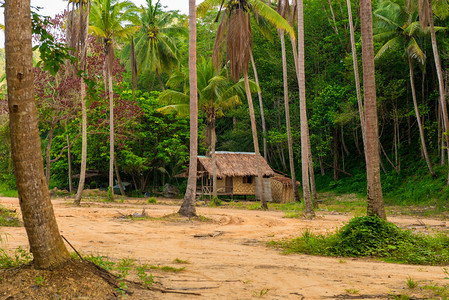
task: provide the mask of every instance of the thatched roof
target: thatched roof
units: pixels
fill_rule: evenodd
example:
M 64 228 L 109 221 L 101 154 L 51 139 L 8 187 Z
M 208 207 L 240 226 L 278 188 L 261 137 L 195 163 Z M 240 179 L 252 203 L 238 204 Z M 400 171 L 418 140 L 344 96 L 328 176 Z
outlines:
M 292 179 L 287 177 L 275 176 L 277 177 L 273 177 L 270 179 L 275 180 L 281 182 L 282 184 L 288 186 L 292 186 Z M 299 187 L 300 183 L 300 182 L 296 181 L 296 183 Z
M 257 176 L 256 157 L 254 153 L 238 152 L 216 152 L 215 156 L 216 158 L 217 172 L 217 176 L 221 178 L 225 177 L 248 176 Z M 258 158 L 262 171 L 264 177 L 270 177 L 276 175 L 263 157 L 259 155 Z M 212 162 L 210 157 L 198 156 L 198 163 L 203 166 L 207 173 L 212 174 Z

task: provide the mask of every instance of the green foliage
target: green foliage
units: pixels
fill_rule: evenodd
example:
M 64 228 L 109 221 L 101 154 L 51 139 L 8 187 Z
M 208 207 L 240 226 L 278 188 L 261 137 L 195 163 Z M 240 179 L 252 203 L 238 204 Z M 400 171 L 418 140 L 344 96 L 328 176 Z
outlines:
M 18 227 L 23 226 L 22 222 L 18 219 L 15 210 L 11 210 L 4 207 L 0 205 L 0 226 L 11 227 Z
M 191 263 L 187 260 L 182 260 L 178 258 L 177 258 L 172 262 L 180 264 L 188 264 Z
M 43 286 L 45 282 L 45 280 L 43 276 L 40 276 L 36 277 L 36 285 L 39 286 Z
M 220 200 L 218 197 L 216 197 L 212 196 L 210 204 L 210 206 L 214 207 L 221 206 L 222 204 L 221 198 Z
M 150 264 L 149 269 L 158 270 L 165 272 L 172 272 L 176 273 L 185 270 L 185 267 L 178 268 L 169 266 L 159 266 L 151 265 Z
M 0 248 L 0 268 L 11 268 L 16 267 L 20 265 L 30 263 L 32 260 L 32 254 L 29 252 L 25 250 L 20 247 L 19 247 L 15 249 L 13 254 L 9 254 L 6 250 Z
M 280 247 L 287 253 L 293 252 L 327 256 L 372 257 L 379 257 L 392 262 L 415 264 L 441 265 L 449 263 L 449 235 L 442 233 L 438 233 L 433 235 L 415 234 L 407 230 L 402 230 L 395 225 L 377 217 L 366 217 L 355 217 L 343 227 L 334 234 L 322 235 L 316 235 L 306 230 L 301 237 L 290 241 L 272 242 L 271 245 Z
M 151 203 L 152 204 L 156 204 L 157 203 L 157 199 L 155 197 L 151 197 L 147 199 L 147 203 L 150 204 Z
M 152 274 L 148 274 L 146 273 L 146 269 L 148 269 L 148 265 L 145 264 L 137 267 L 136 266 L 137 274 L 140 280 L 146 287 L 150 287 L 154 282 L 154 278 L 153 278 Z

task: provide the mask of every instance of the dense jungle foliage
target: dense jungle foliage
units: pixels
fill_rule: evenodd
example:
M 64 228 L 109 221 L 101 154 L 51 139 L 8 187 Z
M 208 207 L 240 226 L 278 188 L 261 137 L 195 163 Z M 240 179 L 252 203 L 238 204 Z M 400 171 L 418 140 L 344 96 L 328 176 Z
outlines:
M 184 81 L 188 57 L 187 17 L 176 11 L 165 11 L 158 2 L 148 2 L 139 18 L 130 18 L 139 29 L 131 35 L 116 38 L 115 57 L 113 68 L 116 123 L 116 161 L 122 181 L 130 183 L 126 193 L 139 196 L 144 192 L 157 192 L 167 182 L 184 189 L 185 179 L 174 177 L 187 167 L 189 152 L 189 120 L 182 106 L 182 95 L 188 95 L 188 84 Z M 417 12 L 408 11 L 403 0 L 375 0 L 373 4 L 373 18 L 380 147 L 382 187 L 387 203 L 435 205 L 439 209 L 444 209 L 448 200 L 449 188 L 446 182 L 449 161 L 438 99 L 438 84 L 429 32 L 419 27 Z M 366 173 L 354 78 L 346 3 L 341 0 L 304 0 L 306 94 L 312 152 L 318 190 L 366 194 Z M 44 161 L 50 170 L 49 188 L 69 189 L 69 163 L 75 187 L 81 158 L 79 84 L 69 67 L 53 76 L 37 60 L 35 70 L 35 86 Z M 267 159 L 273 169 L 289 174 L 289 169 L 282 75 L 281 44 L 277 29 L 252 16 L 253 53 L 259 79 L 267 130 Z M 103 41 L 92 31 L 89 40 L 87 71 L 89 79 L 88 118 L 87 188 L 106 188 L 109 156 L 107 95 L 103 86 Z M 216 124 L 217 151 L 254 151 L 247 103 L 243 95 L 241 100 L 230 107 L 226 104 L 218 108 Z M 301 180 L 299 113 L 299 93 L 291 45 L 287 36 L 286 42 L 288 82 L 296 177 Z M 0 105 L 0 186 L 11 189 L 15 187 L 11 159 L 4 82 L 1 86 L 2 98 Z M 199 60 L 210 62 L 218 25 L 215 19 L 219 11 L 213 10 L 198 16 L 197 51 Z M 434 18 L 440 58 L 445 75 L 449 61 L 448 7 L 437 7 Z M 410 82 L 409 56 L 412 57 L 412 67 L 420 117 L 423 125 L 426 145 L 436 176 L 432 177 L 424 160 Z M 207 105 L 200 104 L 200 155 L 205 155 L 208 146 L 207 121 Z M 46 30 L 65 43 L 67 13 L 60 13 Z M 357 1 L 351 1 L 359 65 L 361 70 L 360 18 Z M 130 57 L 131 36 L 135 44 L 137 59 L 137 88 L 133 93 Z M 178 105 L 168 104 L 162 100 L 169 90 L 180 96 Z M 260 145 L 262 140 L 259 103 L 255 99 Z M 226 76 L 227 70 L 220 72 L 200 75 L 198 79 L 216 76 Z M 3 49 L 0 53 L 0 66 L 4 65 Z M 153 37 L 141 29 L 150 27 Z M 254 79 L 252 68 L 249 76 Z M 410 49 L 410 41 L 416 42 Z M 70 161 L 67 152 L 70 148 Z

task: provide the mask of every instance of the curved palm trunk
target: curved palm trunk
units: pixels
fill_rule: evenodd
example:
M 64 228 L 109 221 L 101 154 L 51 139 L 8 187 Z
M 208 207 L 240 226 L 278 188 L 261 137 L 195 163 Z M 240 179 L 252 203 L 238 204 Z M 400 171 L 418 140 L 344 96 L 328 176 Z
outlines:
M 16 182 L 19 196 L 19 201 L 31 251 L 34 258 L 33 262 L 36 269 L 54 269 L 62 266 L 71 258 L 60 235 L 50 198 L 48 188 L 45 182 L 41 145 L 37 123 L 37 111 L 34 98 L 31 29 L 30 0 L 11 0 L 5 2 L 5 36 L 6 68 L 11 137 L 12 155 L 15 171 Z
M 298 29 L 298 59 L 297 74 L 299 83 L 300 97 L 300 103 L 301 149 L 302 174 L 305 209 L 305 214 L 314 215 L 313 207 L 311 197 L 309 181 L 309 165 L 308 161 L 309 139 L 309 133 L 306 109 L 305 80 L 305 69 L 304 62 L 305 64 L 304 43 L 304 30 L 303 7 L 303 1 L 299 0 L 297 5 Z
M 380 175 L 380 169 L 379 148 L 377 108 L 375 80 L 374 54 L 373 45 L 372 20 L 372 13 L 371 0 L 361 0 L 360 8 L 361 12 L 362 54 L 365 109 L 366 140 L 365 151 L 367 171 L 367 215 L 376 215 L 384 219 L 386 218 L 383 202 Z
M 196 214 L 195 204 L 196 192 L 197 170 L 198 125 L 197 77 L 196 64 L 196 15 L 195 0 L 189 0 L 189 72 L 190 94 L 190 149 L 189 170 L 189 174 L 187 187 L 183 202 L 178 212 L 180 214 L 189 217 L 195 216 Z
M 409 67 L 410 73 L 410 79 L 412 95 L 413 102 L 419 130 L 422 149 L 427 165 L 432 176 L 433 177 L 437 176 L 436 175 L 431 164 L 426 145 L 425 140 L 424 132 L 419 112 L 418 107 L 416 96 L 414 81 L 413 67 L 411 58 L 412 57 L 408 56 Z
M 296 183 L 296 177 L 294 163 L 293 150 L 293 146 L 291 133 L 289 105 L 288 87 L 287 76 L 287 65 L 286 56 L 285 41 L 284 32 L 280 32 L 281 48 L 282 54 L 283 76 L 284 97 L 284 101 L 286 118 L 286 123 L 287 131 L 289 160 L 290 170 L 292 181 L 292 186 L 295 200 L 299 202 L 299 195 Z
M 81 127 L 82 135 L 81 158 L 80 174 L 80 178 L 77 191 L 74 202 L 75 205 L 80 205 L 81 200 L 85 182 L 85 178 L 87 161 L 87 110 L 85 96 L 86 98 L 86 88 L 83 76 L 80 79 L 80 98 L 82 114 L 82 129 Z M 89 15 L 90 9 L 90 1 L 87 1 L 86 9 L 84 12 L 83 3 L 81 0 L 80 5 L 80 24 L 82 39 L 81 37 L 80 54 L 80 70 L 84 71 L 86 70 L 87 58 L 88 34 Z M 84 14 L 86 17 L 84 18 Z
M 257 135 L 257 130 L 253 105 L 248 76 L 248 71 L 244 68 L 243 73 L 246 93 L 249 109 L 251 124 L 252 134 L 253 138 L 256 166 L 257 171 L 256 186 L 256 198 L 259 198 L 261 202 L 261 207 L 264 209 L 268 209 L 267 201 L 265 196 L 263 184 L 263 176 L 259 160 L 259 156 L 260 156 L 258 140 Z
M 259 104 L 261 116 L 262 129 L 263 139 L 263 145 L 264 159 L 268 161 L 267 156 L 267 140 L 266 127 L 264 113 L 263 105 L 262 96 L 259 83 L 257 71 L 254 60 L 252 50 L 251 48 L 250 52 L 250 56 L 251 62 L 253 69 L 254 74 L 256 83 L 258 87 L 258 92 Z
M 440 102 L 441 109 L 445 134 L 443 134 L 445 138 L 446 146 L 449 145 L 449 135 L 447 134 L 449 131 L 449 123 L 446 103 L 445 96 L 445 90 L 441 64 L 438 51 L 433 18 L 432 7 L 431 0 L 427 0 L 429 8 L 429 21 L 431 37 L 432 46 L 434 57 L 435 64 L 437 72 L 438 82 L 439 86 Z M 448 176 L 446 184 L 449 184 L 449 172 Z M 449 154 L 449 147 L 447 147 L 448 152 Z
M 355 45 L 354 29 L 353 24 L 352 16 L 352 12 L 350 0 L 346 0 L 349 21 L 350 31 L 351 50 L 352 54 L 353 61 L 354 75 L 356 88 L 358 107 L 360 120 L 361 124 L 362 138 L 364 146 L 365 146 L 365 119 L 362 99 L 360 85 L 357 57 Z

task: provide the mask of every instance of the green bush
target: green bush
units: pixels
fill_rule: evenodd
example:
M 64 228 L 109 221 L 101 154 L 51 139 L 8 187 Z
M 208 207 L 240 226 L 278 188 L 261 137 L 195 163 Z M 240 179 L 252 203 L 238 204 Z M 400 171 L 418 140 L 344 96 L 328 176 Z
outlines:
M 415 234 L 408 230 L 404 230 L 391 223 L 377 217 L 368 216 L 352 218 L 348 223 L 335 233 L 326 235 L 316 235 L 307 231 L 300 237 L 292 240 L 276 242 L 271 242 L 269 245 L 283 249 L 287 253 L 302 253 L 314 255 L 353 257 L 378 257 L 388 261 L 394 262 L 414 264 L 443 265 L 449 263 L 449 238 L 448 234 L 440 233 L 433 235 Z

